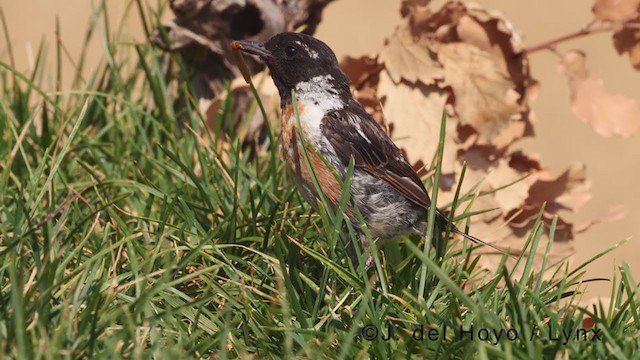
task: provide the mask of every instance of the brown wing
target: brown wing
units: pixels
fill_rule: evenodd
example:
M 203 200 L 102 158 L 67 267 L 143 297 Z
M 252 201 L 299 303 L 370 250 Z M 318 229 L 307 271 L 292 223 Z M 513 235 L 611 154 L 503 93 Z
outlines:
M 356 167 L 365 171 L 374 177 L 385 180 L 395 189 L 413 202 L 427 210 L 431 204 L 429 196 L 423 183 L 397 147 L 367 112 L 356 104 L 344 109 L 331 112 L 324 117 L 321 122 L 321 130 L 331 144 L 342 161 L 346 163 L 353 157 Z M 505 252 L 505 250 L 461 231 L 452 223 L 451 230 L 474 242 L 486 245 L 501 252 Z M 436 219 L 442 230 L 448 223 L 448 218 L 436 208 Z
M 321 130 L 331 144 L 342 161 L 347 163 L 352 156 L 355 162 L 355 167 L 363 170 L 375 177 L 386 181 L 395 189 L 413 202 L 426 209 L 432 204 L 423 183 L 411 166 L 404 158 L 400 151 L 383 130 L 373 119 L 370 115 L 359 106 L 351 106 L 345 109 L 331 112 L 324 117 L 321 123 Z

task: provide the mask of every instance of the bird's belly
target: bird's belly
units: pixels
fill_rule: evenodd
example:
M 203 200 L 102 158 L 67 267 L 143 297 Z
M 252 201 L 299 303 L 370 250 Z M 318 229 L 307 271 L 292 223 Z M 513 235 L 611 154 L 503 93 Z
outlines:
M 409 233 L 418 233 L 422 231 L 422 224 L 426 219 L 426 210 L 411 201 L 396 190 L 384 180 L 378 179 L 361 170 L 356 170 L 353 178 L 351 191 L 352 197 L 362 214 L 373 237 L 383 240 L 389 240 L 401 235 Z

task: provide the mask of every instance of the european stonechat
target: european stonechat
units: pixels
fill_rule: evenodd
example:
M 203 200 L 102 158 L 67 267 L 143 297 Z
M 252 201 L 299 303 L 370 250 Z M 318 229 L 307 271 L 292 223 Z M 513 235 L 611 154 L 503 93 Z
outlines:
M 431 201 L 423 182 L 384 130 L 351 95 L 349 78 L 341 69 L 334 53 L 325 43 L 311 36 L 298 33 L 279 33 L 264 43 L 252 41 L 234 41 L 231 46 L 246 53 L 259 56 L 267 65 L 281 98 L 282 118 L 282 153 L 304 198 L 314 206 L 319 199 L 304 154 L 297 127 L 298 123 L 292 103 L 292 90 L 296 93 L 299 122 L 305 142 L 313 146 L 317 152 L 307 151 L 309 162 L 330 206 L 336 209 L 340 204 L 342 189 L 332 172 L 317 154 L 321 154 L 342 178 L 346 177 L 350 159 L 354 159 L 355 167 L 351 182 L 351 198 L 359 210 L 372 236 L 380 241 L 386 241 L 408 233 L 424 234 L 426 230 L 427 214 Z M 358 234 L 361 246 L 364 251 L 370 245 L 351 207 L 346 212 Z M 449 223 L 448 218 L 437 210 L 436 221 L 437 230 L 443 231 Z M 451 230 L 477 243 L 484 242 L 461 231 L 451 224 Z M 371 256 L 366 265 L 371 265 Z

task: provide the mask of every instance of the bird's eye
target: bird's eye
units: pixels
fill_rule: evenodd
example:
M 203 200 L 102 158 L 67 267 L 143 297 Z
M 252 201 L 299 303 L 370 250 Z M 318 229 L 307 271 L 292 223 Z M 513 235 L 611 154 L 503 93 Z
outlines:
M 287 46 L 285 49 L 285 53 L 288 57 L 292 57 L 296 55 L 297 51 L 297 49 L 295 47 L 291 46 Z

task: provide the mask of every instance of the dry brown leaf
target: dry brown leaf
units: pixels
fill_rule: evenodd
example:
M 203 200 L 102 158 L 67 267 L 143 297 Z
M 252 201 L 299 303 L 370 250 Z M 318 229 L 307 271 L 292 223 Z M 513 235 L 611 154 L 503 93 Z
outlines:
M 436 150 L 441 114 L 446 108 L 448 115 L 443 167 L 439 197 L 439 204 L 452 202 L 464 160 L 468 165 L 460 194 L 491 190 L 528 175 L 526 179 L 500 191 L 475 198 L 471 211 L 496 209 L 471 218 L 471 234 L 501 247 L 519 252 L 527 241 L 543 203 L 547 204 L 542 215 L 544 235 L 535 255 L 534 271 L 540 270 L 549 237 L 549 226 L 559 211 L 575 211 L 590 198 L 589 185 L 584 166 L 574 166 L 559 175 L 549 174 L 536 156 L 508 149 L 514 142 L 533 133 L 533 115 L 528 104 L 540 88 L 530 75 L 527 57 L 521 50 L 520 39 L 509 22 L 500 15 L 473 5 L 450 1 L 437 11 L 417 1 L 406 1 L 402 12 L 407 19 L 388 40 L 377 60 L 373 58 L 350 59 L 344 62 L 358 100 L 382 123 L 381 102 L 391 135 L 413 164 L 429 164 Z M 574 234 L 581 229 L 559 216 L 549 263 L 555 267 L 574 253 Z M 480 265 L 494 273 L 502 254 L 483 255 Z M 574 77 L 585 76 L 578 67 L 573 69 Z M 482 248 L 482 253 L 493 252 L 491 248 Z M 465 207 L 470 203 L 458 204 Z
M 440 129 L 440 119 L 445 106 L 447 95 L 436 86 L 428 86 L 420 84 L 412 86 L 404 82 L 396 84 L 386 71 L 381 71 L 378 89 L 378 95 L 383 102 L 385 119 L 394 125 L 391 135 L 397 145 L 405 150 L 410 164 L 421 160 L 426 164 L 430 163 L 437 149 Z M 445 137 L 446 141 L 443 161 L 443 173 L 449 173 L 453 171 L 453 164 L 457 155 L 455 151 L 455 127 L 452 121 L 448 121 Z
M 417 8 L 406 16 L 411 33 L 415 36 L 424 37 L 443 43 L 460 40 L 455 33 L 455 25 L 460 18 L 466 14 L 467 10 L 466 6 L 462 2 L 456 1 L 447 1 L 439 10 L 434 12 L 428 7 Z
M 191 19 L 204 9 L 204 7 L 208 5 L 208 1 L 194 0 L 169 0 L 169 6 L 176 16 L 182 19 Z
M 566 236 L 567 231 L 571 232 L 571 226 L 560 219 L 550 254 L 545 253 L 549 240 L 549 226 L 552 219 L 549 215 L 543 217 L 544 229 L 538 247 L 534 253 L 530 253 L 531 248 L 524 249 L 531 233 L 535 218 L 539 211 L 538 207 L 522 217 L 530 220 L 523 223 L 517 223 L 521 220 L 517 216 L 514 221 L 509 222 L 511 217 L 499 210 L 472 217 L 470 225 L 470 233 L 489 243 L 517 256 L 523 252 L 525 258 L 531 256 L 535 258 L 533 265 L 533 271 L 546 279 L 550 279 L 554 270 L 563 265 L 564 261 L 570 261 L 575 251 L 574 244 L 571 237 Z M 478 263 L 478 269 L 483 269 L 489 274 L 494 274 L 502 269 L 497 268 L 504 254 L 488 247 L 481 247 L 473 254 L 482 255 Z M 497 204 L 492 196 L 485 196 L 476 199 L 474 209 L 482 209 L 495 208 Z M 515 269 L 516 259 L 508 257 L 506 267 L 512 271 L 516 280 L 522 275 L 523 265 Z M 546 257 L 547 265 L 546 272 L 541 275 L 542 263 Z M 508 215 L 516 214 L 519 212 L 515 211 Z M 476 256 L 472 256 L 472 262 Z
M 640 6 L 640 0 L 596 0 L 592 10 L 596 19 L 616 23 L 622 23 L 631 19 L 637 16 Z
M 461 18 L 457 23 L 456 31 L 461 41 L 471 44 L 486 52 L 490 53 L 502 71 L 510 76 L 515 84 L 518 91 L 524 90 L 524 86 L 529 86 L 536 81 L 530 78 L 527 58 L 522 55 L 522 41 L 520 36 L 514 29 L 513 25 L 498 12 L 493 12 L 480 8 L 478 5 L 468 4 L 468 15 Z
M 188 77 L 185 73 L 178 77 L 180 82 L 188 80 L 202 112 L 209 112 L 208 120 L 213 119 L 209 115 L 217 113 L 215 99 L 225 92 L 227 82 L 240 75 L 237 67 L 234 63 L 230 44 L 232 40 L 246 39 L 264 41 L 276 34 L 285 31 L 292 31 L 304 26 L 304 33 L 312 34 L 320 20 L 323 9 L 332 0 L 310 0 L 298 1 L 295 5 L 271 0 L 226 0 L 222 1 L 200 0 L 170 0 L 169 4 L 176 17 L 152 33 L 149 40 L 154 45 L 166 51 L 176 52 L 180 54 L 184 67 L 178 67 L 176 62 L 171 62 L 173 72 L 186 70 Z M 238 120 L 254 99 L 253 94 L 246 89 L 234 91 L 233 104 L 239 106 L 233 110 Z M 245 57 L 246 64 L 253 73 L 264 69 L 264 64 L 255 57 Z M 188 100 L 183 92 L 179 92 L 178 107 L 184 108 Z M 246 135 L 251 136 L 254 131 L 249 127 Z M 231 124 L 237 128 L 244 124 Z
M 569 210 L 574 211 L 583 206 L 591 197 L 590 190 L 591 182 L 586 176 L 586 165 L 579 163 L 574 163 L 566 171 L 559 175 L 554 175 L 546 171 L 542 171 L 531 176 L 531 183 L 527 203 L 539 207 L 546 201 L 545 211 L 556 213 L 559 210 Z
M 613 37 L 614 41 L 614 46 L 619 54 L 627 53 L 630 61 L 632 65 L 636 70 L 640 70 L 640 17 L 636 17 L 635 19 L 629 22 L 620 30 L 614 33 Z
M 516 138 L 524 133 L 525 125 L 521 124 L 514 129 L 511 123 L 521 123 L 519 99 L 520 95 L 515 91 L 513 82 L 503 73 L 498 68 L 490 55 L 469 44 L 461 43 L 453 43 L 440 46 L 438 50 L 438 56 L 444 67 L 445 75 L 445 83 L 451 86 L 455 95 L 455 102 L 454 106 L 462 124 L 469 124 L 479 133 L 479 143 L 492 143 L 499 147 L 507 145 L 513 141 L 504 141 L 499 144 L 495 144 L 495 139 L 501 135 L 506 128 L 518 134 L 514 136 L 508 136 L 507 140 Z
M 614 135 L 628 137 L 634 134 L 640 127 L 640 106 L 637 101 L 624 95 L 607 92 L 601 79 L 589 77 L 589 73 L 586 67 L 586 57 L 584 53 L 577 51 L 571 51 L 564 55 L 559 70 L 567 76 L 570 92 L 573 112 L 583 121 L 592 126 L 598 134 L 608 137 Z
M 539 158 L 536 154 L 525 154 L 521 151 L 517 151 L 509 154 L 509 166 L 516 170 L 521 174 L 527 174 L 532 172 L 539 171 L 542 169 Z
M 432 1 L 430 0 L 403 0 L 401 4 L 401 6 L 400 11 L 403 17 L 405 17 L 410 14 L 420 10 L 423 9 L 427 8 L 428 4 Z
M 470 229 L 472 233 L 479 234 L 483 240 L 488 241 L 495 245 L 505 249 L 516 255 L 523 253 L 525 258 L 532 256 L 536 258 L 533 263 L 533 272 L 539 274 L 546 280 L 550 279 L 554 272 L 559 266 L 563 266 L 565 261 L 571 261 L 575 250 L 574 241 L 558 241 L 557 233 L 554 242 L 552 245 L 551 251 L 547 256 L 546 249 L 550 240 L 548 232 L 548 228 L 544 230 L 535 253 L 530 253 L 531 248 L 524 249 L 530 234 L 531 230 L 521 231 L 506 223 L 501 218 L 491 222 L 480 222 L 472 223 Z M 479 268 L 493 274 L 498 270 L 496 267 L 501 261 L 503 254 L 489 249 L 479 249 L 478 253 L 482 254 L 478 264 Z M 523 273 L 524 267 L 523 261 L 519 267 L 512 271 L 514 280 L 519 280 Z M 514 269 L 517 260 L 512 257 L 508 257 L 506 265 L 508 269 Z M 547 262 L 546 271 L 542 275 L 542 265 L 546 257 Z M 562 276 L 562 272 L 559 272 L 558 276 Z
M 463 186 L 463 193 L 469 189 L 468 183 L 474 184 L 484 176 L 491 169 L 496 169 L 487 176 L 481 189 L 488 190 L 502 185 L 530 173 L 530 177 L 494 194 L 477 198 L 474 202 L 474 210 L 498 208 L 494 211 L 473 217 L 471 223 L 471 234 L 502 248 L 507 249 L 516 254 L 522 252 L 539 212 L 544 198 L 548 202 L 542 217 L 544 232 L 536 253 L 528 256 L 535 256 L 534 271 L 540 271 L 549 238 L 549 230 L 554 215 L 558 210 L 567 209 L 571 210 L 580 206 L 588 199 L 589 182 L 584 177 L 584 166 L 576 166 L 560 175 L 554 176 L 543 170 L 535 157 L 525 155 L 520 152 L 502 155 L 495 161 L 488 163 L 487 167 L 474 168 L 469 165 Z M 574 235 L 577 231 L 571 223 L 559 218 L 551 254 L 548 261 L 554 269 L 574 253 Z M 478 250 L 483 254 L 479 265 L 490 273 L 494 273 L 502 255 L 489 248 L 483 248 Z M 449 202 L 452 198 L 450 192 L 441 192 L 440 199 Z M 480 153 L 487 149 L 478 149 L 474 146 L 466 153 Z M 508 259 L 508 268 L 513 268 L 514 262 Z M 520 268 L 514 274 L 522 274 Z M 542 275 L 548 278 L 550 273 Z
M 522 54 L 522 43 L 520 35 L 515 31 L 513 25 L 498 12 L 486 10 L 475 4 L 450 1 L 443 6 L 439 11 L 424 14 L 421 21 L 414 20 L 415 14 L 411 14 L 410 26 L 412 34 L 430 39 L 435 44 L 441 43 L 462 42 L 473 45 L 479 49 L 490 54 L 503 72 L 511 77 L 515 84 L 517 91 L 522 93 L 535 82 L 530 76 L 527 57 Z
M 529 75 L 528 62 L 521 52 L 520 39 L 509 22 L 496 13 L 487 11 L 477 6 L 450 1 L 435 13 L 428 7 L 410 2 L 411 12 L 407 13 L 408 21 L 401 26 L 388 41 L 380 56 L 380 60 L 396 84 L 403 80 L 413 83 L 435 84 L 450 91 L 448 103 L 452 104 L 463 125 L 468 124 L 474 133 L 465 135 L 467 140 L 472 134 L 471 143 L 504 148 L 518 139 L 533 134 L 530 119 L 533 115 L 528 108 L 527 102 L 534 97 L 538 85 Z
M 492 55 L 501 70 L 505 73 L 507 73 L 507 62 L 502 53 L 502 50 L 497 38 L 497 31 L 490 33 L 486 30 L 478 19 L 469 15 L 464 15 L 459 21 L 456 28 L 458 35 L 463 42 L 473 45 L 479 49 L 484 51 Z M 508 42 L 511 38 L 508 33 L 504 33 L 504 34 Z
M 586 166 L 581 163 L 575 163 L 558 178 L 563 182 L 564 190 L 560 195 L 555 198 L 555 201 L 548 203 L 551 211 L 555 210 L 552 206 L 558 206 L 558 208 L 567 209 L 575 212 L 577 210 L 587 203 L 592 197 L 590 190 L 591 186 L 591 182 L 587 177 Z
M 232 81 L 229 86 L 230 94 L 226 90 L 218 94 L 210 103 L 208 107 L 205 111 L 205 121 L 209 130 L 213 132 L 216 129 L 224 129 L 230 126 L 234 127 L 237 135 L 241 142 L 248 141 L 254 138 L 259 132 L 263 131 L 264 118 L 260 111 L 256 108 L 254 108 L 250 118 L 246 118 L 254 100 L 250 87 L 240 76 Z M 279 105 L 277 89 L 271 80 L 265 81 L 268 76 L 268 72 L 264 71 L 253 76 L 253 81 L 259 89 L 261 95 L 261 99 L 269 115 L 276 115 Z M 231 103 L 229 111 L 234 115 L 232 119 L 228 114 L 223 114 L 224 104 L 230 95 Z
M 420 81 L 426 85 L 431 85 L 435 84 L 436 80 L 443 77 L 443 70 L 441 65 L 437 58 L 437 54 L 430 50 L 425 44 L 417 42 L 412 36 L 407 27 L 401 27 L 388 39 L 386 44 L 380 54 L 380 60 L 385 66 L 389 74 L 395 83 L 399 83 L 403 79 L 413 83 Z
M 365 56 L 357 58 L 347 56 L 342 59 L 340 65 L 343 71 L 347 74 L 351 81 L 351 84 L 354 88 L 359 89 L 368 81 L 379 73 L 384 67 L 382 64 L 378 63 L 377 58 L 373 57 Z
M 502 157 L 502 153 L 496 152 L 494 147 L 490 146 L 485 146 L 472 144 L 468 149 L 464 144 L 461 144 L 458 151 L 459 159 L 467 163 L 470 168 L 480 170 L 485 173 L 489 173 L 492 167 L 495 167 L 497 161 Z M 458 129 L 459 136 L 463 132 L 465 134 L 464 127 Z
M 379 79 L 379 73 L 385 68 L 383 64 L 378 63 L 377 58 L 366 56 L 358 58 L 345 57 L 341 62 L 342 68 L 351 80 L 351 84 L 354 97 L 376 121 L 382 125 L 386 129 L 387 127 L 384 121 L 380 104 L 377 94 L 377 90 Z
M 522 181 L 518 182 L 498 191 L 493 195 L 496 202 L 500 207 L 504 213 L 508 213 L 521 207 L 528 196 L 529 189 L 529 185 Z M 506 159 L 502 159 L 497 162 L 497 165 L 494 170 L 490 172 L 486 179 L 487 183 L 494 189 L 504 186 L 521 178 L 523 174 L 521 174 L 511 167 Z

